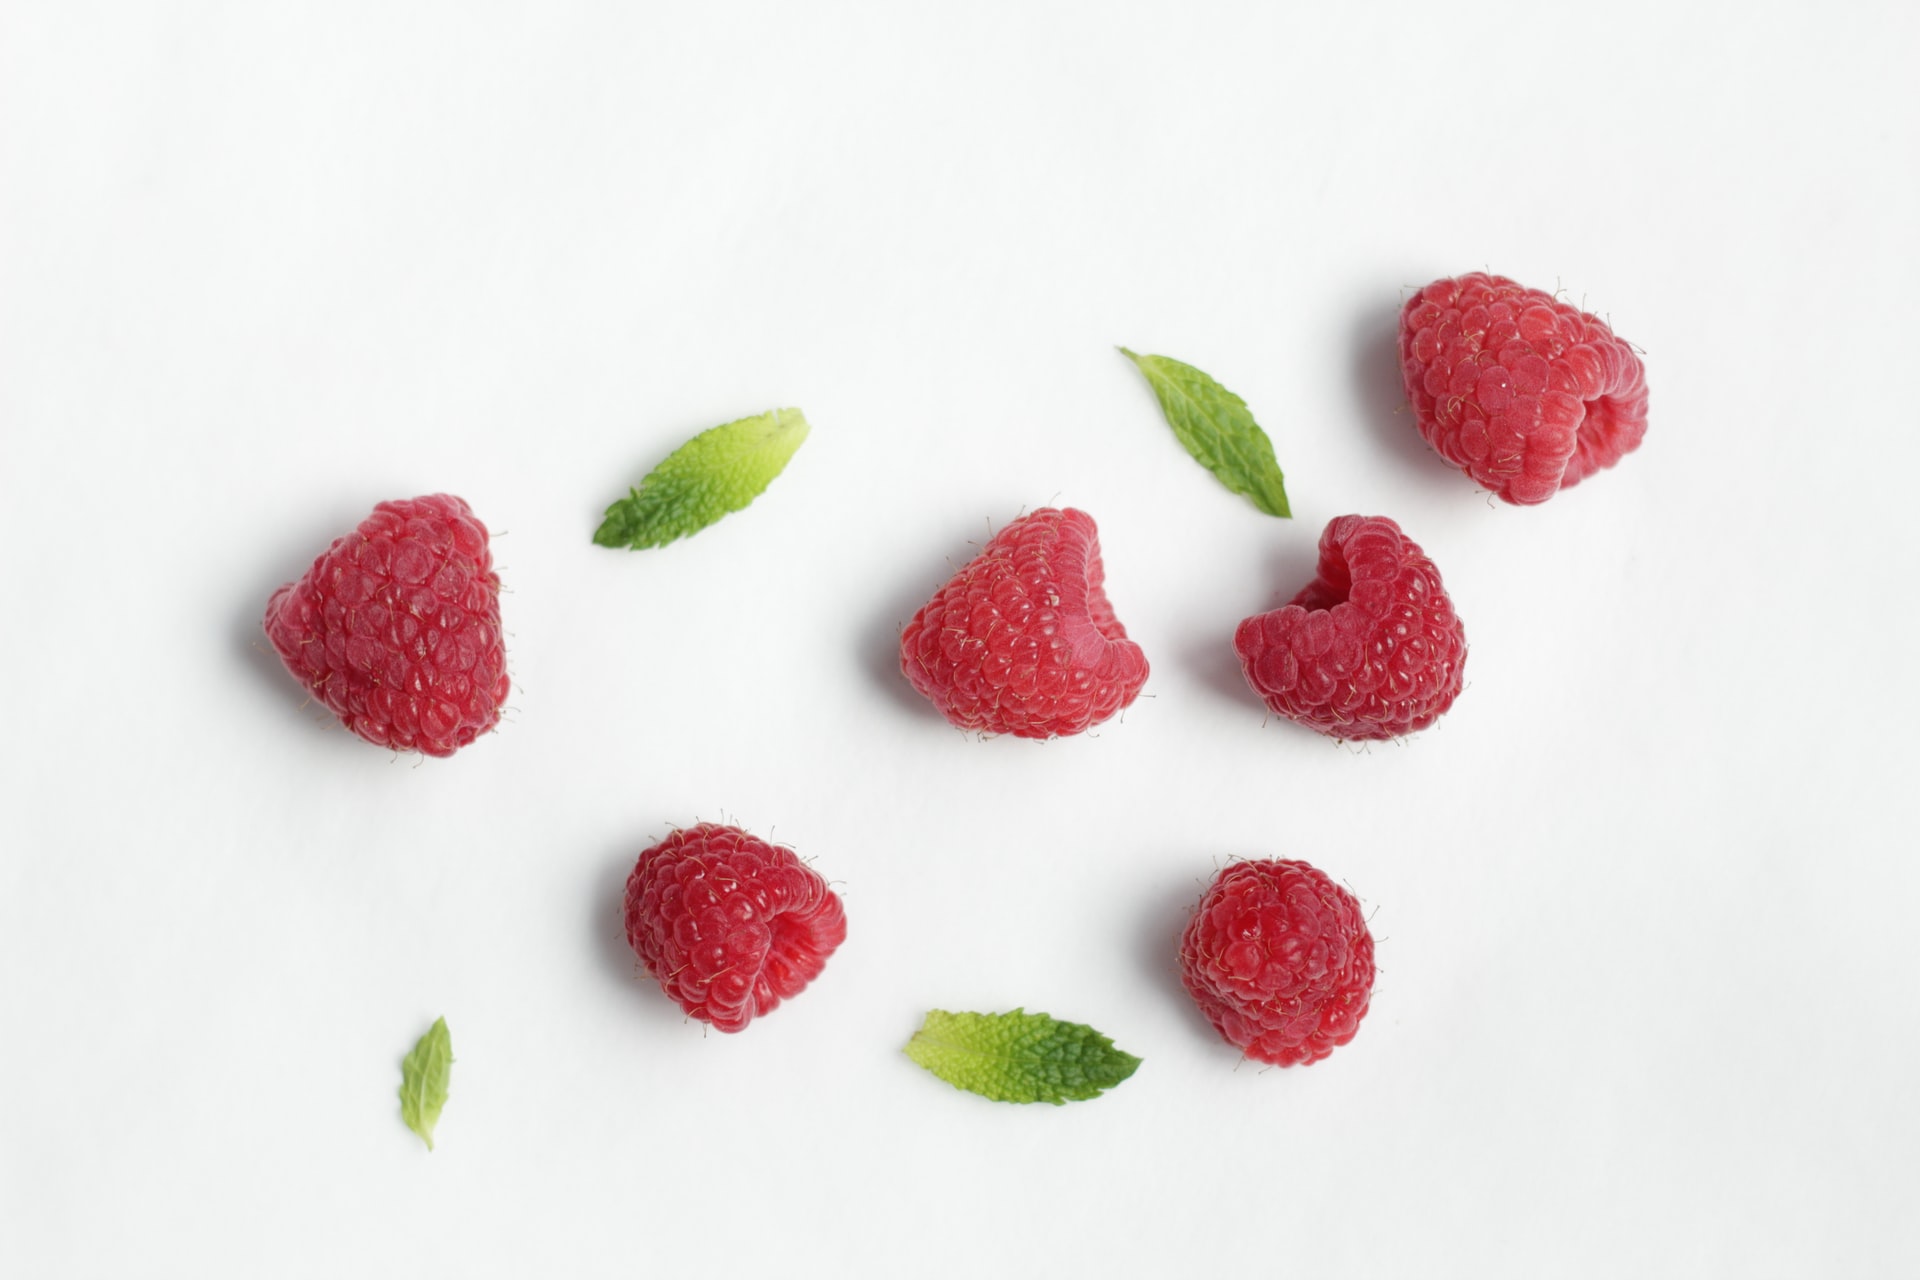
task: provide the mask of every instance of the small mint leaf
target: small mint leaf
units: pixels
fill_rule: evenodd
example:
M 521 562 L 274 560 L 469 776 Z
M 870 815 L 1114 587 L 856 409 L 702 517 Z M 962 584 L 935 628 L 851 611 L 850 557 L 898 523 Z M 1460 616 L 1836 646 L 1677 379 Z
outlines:
M 1055 1105 L 1094 1098 L 1132 1076 L 1142 1060 L 1115 1048 L 1111 1040 L 1088 1026 L 1017 1009 L 1005 1014 L 952 1013 L 933 1009 L 904 1049 L 908 1058 L 955 1087 L 998 1101 L 1021 1103 L 1048 1102 Z
M 1230 490 L 1248 497 L 1259 509 L 1270 515 L 1290 519 L 1290 508 L 1271 442 L 1240 398 L 1200 370 L 1165 356 L 1140 356 L 1123 347 L 1119 350 L 1144 374 L 1180 444 Z
M 407 1126 L 424 1140 L 429 1150 L 433 1150 L 433 1132 L 447 1098 L 452 1060 L 450 1034 L 443 1016 L 419 1039 L 402 1063 L 403 1080 L 399 1092 L 402 1116 Z
M 661 546 L 699 531 L 732 512 L 745 508 L 778 476 L 809 433 L 809 424 L 798 409 L 778 409 L 703 431 L 676 449 L 623 498 L 609 507 L 593 541 L 602 546 L 636 549 Z

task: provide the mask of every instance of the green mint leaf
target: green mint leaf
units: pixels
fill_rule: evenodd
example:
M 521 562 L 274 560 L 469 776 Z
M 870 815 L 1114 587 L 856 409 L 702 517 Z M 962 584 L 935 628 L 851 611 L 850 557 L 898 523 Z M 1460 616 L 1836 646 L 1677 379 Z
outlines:
M 602 546 L 636 549 L 661 546 L 696 532 L 732 512 L 745 508 L 778 476 L 809 433 L 809 424 L 798 409 L 778 409 L 707 430 L 679 447 L 644 478 L 640 486 L 609 507 L 593 541 Z
M 951 1085 L 997 1101 L 1022 1103 L 1047 1102 L 1057 1105 L 1094 1098 L 1132 1076 L 1142 1060 L 1115 1048 L 1111 1040 L 1088 1026 L 1017 1009 L 1005 1014 L 952 1013 L 933 1009 L 904 1049 L 908 1058 Z
M 1123 347 L 1119 350 L 1144 374 L 1177 438 L 1192 456 L 1211 471 L 1228 489 L 1248 497 L 1259 509 L 1270 515 L 1290 518 L 1290 508 L 1271 443 L 1240 398 L 1200 370 L 1165 356 L 1141 356 Z
M 437 1020 L 406 1056 L 402 1065 L 403 1080 L 399 1092 L 402 1116 L 407 1126 L 424 1140 L 429 1150 L 433 1150 L 433 1132 L 447 1098 L 452 1058 L 450 1034 L 444 1017 Z

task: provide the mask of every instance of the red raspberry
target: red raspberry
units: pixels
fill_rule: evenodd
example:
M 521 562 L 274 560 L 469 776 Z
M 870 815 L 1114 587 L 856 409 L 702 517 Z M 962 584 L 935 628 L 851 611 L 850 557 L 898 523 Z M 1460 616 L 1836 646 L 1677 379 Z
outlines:
M 844 907 L 823 878 L 785 848 L 774 846 L 733 827 L 704 823 L 676 833 L 641 853 L 626 886 L 624 917 L 627 939 L 642 963 L 687 1014 L 730 1034 L 802 991 L 820 973 L 828 957 L 846 938 Z
M 334 541 L 299 581 L 282 586 L 268 602 L 264 630 L 289 670 L 353 732 L 375 744 L 444 758 L 494 727 L 509 689 L 499 612 L 499 580 L 492 567 L 487 530 L 462 499 L 444 494 L 382 503 L 351 533 Z
M 1321 535 L 1317 576 L 1284 607 L 1242 620 L 1233 641 L 1248 681 L 1273 711 L 1338 739 L 1387 739 L 1427 728 L 1449 707 L 1461 688 L 1466 650 L 1465 633 L 1435 566 L 1390 518 L 1349 515 L 1332 520 Z
M 901 633 L 901 667 L 908 680 L 957 728 L 1038 739 L 1077 734 L 1109 718 L 1132 703 L 1148 676 L 1148 664 L 1140 647 L 1129 640 L 1103 590 L 1104 575 L 1093 518 L 1078 510 L 1046 508 L 1010 523 L 920 609 Z
M 1185 987 L 1220 1034 L 1254 1060 L 1281 1066 L 1312 1064 L 1352 1040 L 1368 1008 L 1375 971 L 1373 941 L 1355 897 L 1305 861 L 1264 860 L 1235 863 L 1221 872 L 1203 895 L 1183 935 L 1178 959 Z
M 1476 273 L 1433 282 L 1407 301 L 1400 318 L 1399 347 L 1404 382 L 1421 434 L 1446 460 L 1511 504 L 1534 504 L 1616 462 L 1641 444 L 1647 425 L 1648 393 L 1642 363 L 1631 347 L 1598 318 L 1503 277 Z

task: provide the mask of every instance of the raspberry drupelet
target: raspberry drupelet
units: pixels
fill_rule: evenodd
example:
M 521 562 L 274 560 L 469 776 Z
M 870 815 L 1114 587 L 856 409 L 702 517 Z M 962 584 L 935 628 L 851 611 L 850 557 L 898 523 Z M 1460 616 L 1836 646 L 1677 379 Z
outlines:
M 1353 1039 L 1368 1010 L 1375 973 L 1373 940 L 1355 896 L 1303 861 L 1266 860 L 1234 863 L 1221 871 L 1199 901 L 1182 937 L 1178 960 L 1185 987 L 1220 1035 L 1252 1060 L 1282 1066 L 1312 1064 Z
M 377 745 L 445 758 L 496 726 L 509 689 L 499 607 L 500 582 L 492 567 L 488 531 L 461 498 L 443 494 L 381 503 L 354 531 L 334 541 L 302 578 L 275 591 L 266 608 L 264 630 L 288 670 L 353 733 Z
M 827 959 L 847 936 L 843 906 L 824 879 L 788 849 L 763 841 L 735 827 L 704 823 L 675 833 L 641 853 L 628 880 L 624 904 L 625 935 L 640 961 L 689 1016 L 732 1034 L 796 995 L 821 973 Z
M 965 730 L 1035 739 L 1077 734 L 1112 717 L 1135 700 L 1150 671 L 1144 653 L 1127 635 L 1107 597 L 1095 521 L 1081 510 L 1044 508 L 1010 523 L 923 606 L 901 632 L 902 674 L 954 725 Z
M 1433 562 L 1390 518 L 1349 515 L 1333 520 L 1321 534 L 1317 576 L 1284 607 L 1242 620 L 1233 641 L 1249 684 L 1273 712 L 1341 740 L 1386 740 L 1427 728 L 1450 707 L 1463 686 L 1466 642 L 1462 625 Z
M 1406 302 L 1400 318 L 1398 346 L 1404 384 L 1419 432 L 1441 456 L 1508 503 L 1536 504 L 1616 463 L 1640 445 L 1647 428 L 1648 394 L 1644 368 L 1638 354 L 1601 319 L 1501 276 L 1475 273 L 1430 283 Z

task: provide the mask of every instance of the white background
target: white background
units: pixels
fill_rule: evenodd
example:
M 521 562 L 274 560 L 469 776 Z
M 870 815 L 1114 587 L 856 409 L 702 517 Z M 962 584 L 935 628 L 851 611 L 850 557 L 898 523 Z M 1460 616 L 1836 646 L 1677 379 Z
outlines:
M 1914 736 L 1916 155 L 1915 10 L 1898 4 L 1636 6 L 632 5 L 7 5 L 0 23 L 0 568 L 6 732 L 0 751 L 0 1271 L 13 1276 L 780 1275 L 1875 1276 L 1920 1268 Z M 325 723 L 260 640 L 265 598 L 385 497 L 458 492 L 495 531 L 514 690 L 503 728 L 449 762 L 395 758 Z M 1391 333 L 1409 287 L 1481 267 L 1566 293 L 1646 351 L 1653 415 L 1643 451 L 1540 509 L 1502 507 L 1426 450 L 1402 406 Z M 993 527 L 1052 502 L 1098 518 L 1115 607 L 1154 663 L 1147 694 L 1119 721 L 1070 742 L 977 741 L 948 728 L 896 675 L 896 629 Z M 1232 626 L 1302 585 L 1323 523 L 1347 511 L 1394 515 L 1437 561 L 1469 630 L 1469 687 L 1437 730 L 1357 750 L 1266 718 L 1233 664 Z M 625 871 L 671 825 L 724 817 L 792 845 L 841 887 L 852 935 L 811 990 L 739 1037 L 705 1032 L 637 974 L 618 924 Z M 1366 900 L 1383 968 L 1358 1039 L 1312 1069 L 1241 1066 L 1178 988 L 1173 942 L 1204 882 L 1232 857 L 1308 858 Z M 1061 1109 L 993 1105 L 928 1077 L 898 1052 L 925 1010 L 1024 1006 L 1095 1024 L 1146 1063 L 1106 1098 Z M 814 435 L 753 508 L 667 550 L 618 554 L 589 544 L 600 510 L 695 430 L 782 404 L 805 409 Z M 1277 444 L 1298 518 L 1267 519 L 1184 457 L 1117 343 L 1199 364 L 1246 398 Z M 398 1120 L 398 1060 L 442 1013 L 458 1060 L 432 1155 Z

